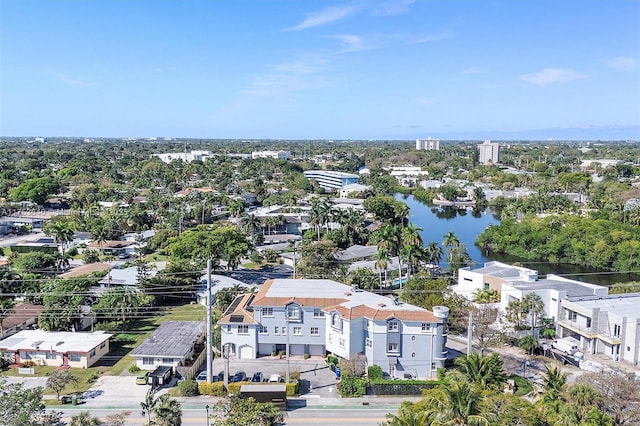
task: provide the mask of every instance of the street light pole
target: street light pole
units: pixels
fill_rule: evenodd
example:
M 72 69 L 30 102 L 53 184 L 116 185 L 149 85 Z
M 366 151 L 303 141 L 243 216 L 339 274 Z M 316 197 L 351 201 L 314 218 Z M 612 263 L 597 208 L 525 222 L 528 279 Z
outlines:
M 206 379 L 208 383 L 212 383 L 212 366 L 213 360 L 212 345 L 213 341 L 212 336 L 212 317 L 211 294 L 212 266 L 212 260 L 210 256 L 207 262 L 207 289 L 206 300 L 207 308 L 206 337 Z
M 209 426 L 210 426 L 209 415 L 209 408 L 210 408 L 208 404 L 205 406 L 206 412 L 206 425 Z

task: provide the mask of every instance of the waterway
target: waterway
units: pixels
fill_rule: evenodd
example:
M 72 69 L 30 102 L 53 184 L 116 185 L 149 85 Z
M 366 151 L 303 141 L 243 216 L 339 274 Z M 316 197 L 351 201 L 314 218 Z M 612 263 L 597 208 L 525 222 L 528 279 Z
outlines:
M 409 205 L 410 211 L 409 221 L 421 229 L 421 235 L 425 245 L 432 241 L 436 242 L 444 249 L 442 245 L 444 235 L 451 231 L 458 237 L 459 241 L 465 245 L 473 263 L 470 267 L 475 268 L 481 267 L 485 262 L 495 260 L 507 263 L 520 262 L 523 266 L 539 271 L 540 278 L 550 273 L 581 281 L 610 286 L 615 283 L 634 281 L 640 281 L 640 274 L 628 274 L 599 271 L 585 266 L 544 262 L 536 262 L 525 260 L 512 256 L 485 253 L 474 244 L 476 239 L 489 225 L 498 225 L 501 219 L 490 210 L 477 211 L 447 207 L 430 206 L 409 196 L 397 194 L 395 198 Z M 441 266 L 447 267 L 444 257 Z

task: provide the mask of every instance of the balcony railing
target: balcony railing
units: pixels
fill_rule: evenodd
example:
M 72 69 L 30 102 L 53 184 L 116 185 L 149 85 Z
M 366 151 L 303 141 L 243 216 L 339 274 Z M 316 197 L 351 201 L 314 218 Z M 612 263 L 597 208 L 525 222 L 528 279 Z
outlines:
M 591 327 L 586 327 L 582 326 L 576 322 L 564 319 L 556 321 L 558 324 L 579 334 L 586 337 L 591 338 L 599 338 L 613 344 L 620 344 L 621 340 L 619 335 L 614 335 L 608 331 L 600 330 L 595 329 Z

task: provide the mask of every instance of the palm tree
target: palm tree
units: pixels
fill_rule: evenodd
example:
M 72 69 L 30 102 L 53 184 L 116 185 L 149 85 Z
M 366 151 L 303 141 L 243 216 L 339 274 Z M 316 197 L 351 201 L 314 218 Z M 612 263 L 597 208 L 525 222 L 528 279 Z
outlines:
M 386 283 L 387 279 L 387 269 L 390 262 L 389 256 L 387 252 L 384 248 L 378 246 L 378 251 L 376 256 L 376 260 L 375 267 L 379 272 L 380 284 L 380 289 L 382 290 L 382 273 L 384 270 L 385 280 Z
M 58 220 L 50 223 L 44 226 L 44 231 L 46 235 L 53 236 L 55 244 L 58 244 L 60 249 L 62 262 L 63 268 L 65 264 L 65 248 L 67 244 L 73 241 L 74 231 L 71 221 L 64 221 Z
M 433 265 L 439 266 L 442 259 L 443 252 L 441 247 L 434 241 L 428 243 L 425 250 L 426 252 L 426 257 L 429 263 Z
M 175 399 L 171 398 L 166 394 L 162 394 L 157 400 L 152 410 L 155 415 L 154 421 L 154 425 L 161 426 L 181 426 L 181 414 L 182 416 L 181 404 Z
M 466 378 L 469 382 L 478 385 L 481 389 L 485 389 L 489 387 L 498 387 L 505 383 L 507 379 L 503 368 L 503 364 L 501 359 L 497 353 L 482 356 L 476 353 L 456 358 L 455 363 L 458 369 Z
M 552 403 L 563 399 L 562 395 L 563 393 L 567 378 L 567 374 L 562 372 L 559 367 L 550 367 L 546 366 L 547 372 L 543 380 L 543 384 L 544 390 L 542 400 L 543 404 Z
M 398 414 L 394 415 L 390 413 L 386 414 L 387 421 L 383 424 L 386 426 L 422 426 L 427 424 L 426 412 L 416 409 L 416 404 L 406 401 L 401 404 L 398 410 Z
M 443 245 L 447 251 L 447 264 L 451 264 L 453 260 L 454 248 L 460 245 L 460 241 L 453 231 L 449 231 L 448 233 L 444 235 Z
M 245 224 L 244 222 L 245 229 L 249 232 L 251 236 L 251 240 L 254 241 L 254 234 L 259 228 L 260 230 L 260 220 L 253 214 L 248 214 L 245 218 Z
M 433 426 L 456 425 L 469 425 L 488 426 L 495 423 L 497 417 L 492 413 L 482 411 L 481 404 L 483 397 L 481 391 L 467 381 L 466 378 L 459 373 L 451 373 L 447 375 L 449 379 L 448 385 L 442 385 L 428 392 L 425 398 L 425 402 L 426 408 L 425 413 L 427 420 L 424 424 Z
M 84 411 L 72 416 L 69 426 L 99 426 L 103 424 L 98 418 L 94 417 L 87 411 Z

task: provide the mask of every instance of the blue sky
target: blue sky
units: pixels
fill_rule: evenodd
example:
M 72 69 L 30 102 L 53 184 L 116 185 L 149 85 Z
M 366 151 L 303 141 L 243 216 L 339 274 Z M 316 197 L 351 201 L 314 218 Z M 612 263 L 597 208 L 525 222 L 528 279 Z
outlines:
M 354 139 L 412 139 L 432 136 L 449 139 L 640 139 L 640 2 L 635 0 L 596 1 L 592 0 L 471 0 L 323 1 L 303 0 L 166 1 L 158 0 L 60 1 L 3 0 L 0 4 L 1 43 L 0 82 L 0 136 L 33 136 Z

